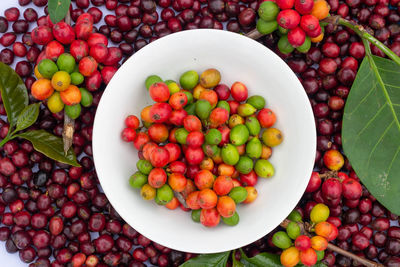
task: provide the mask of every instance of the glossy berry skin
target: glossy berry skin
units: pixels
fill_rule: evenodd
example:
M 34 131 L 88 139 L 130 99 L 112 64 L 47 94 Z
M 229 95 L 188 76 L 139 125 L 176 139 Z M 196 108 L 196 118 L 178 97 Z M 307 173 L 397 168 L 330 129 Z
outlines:
M 322 190 L 323 196 L 327 199 L 339 199 L 342 193 L 342 186 L 339 180 L 335 178 L 330 178 L 326 180 L 325 180 L 323 184 L 322 185 Z
M 91 56 L 99 63 L 101 63 L 105 61 L 108 55 L 108 51 L 107 47 L 103 44 L 99 44 L 96 44 L 91 47 L 90 46 L 89 55 Z
M 47 44 L 45 51 L 46 57 L 50 59 L 55 60 L 62 54 L 64 53 L 65 49 L 63 45 L 57 41 L 55 40 L 54 40 Z
M 276 3 L 280 9 L 284 10 L 285 9 L 290 9 L 294 6 L 295 2 L 295 0 L 277 0 Z
M 33 42 L 40 45 L 45 45 L 47 44 L 54 39 L 51 28 L 47 26 L 40 26 L 35 28 L 34 28 L 31 33 L 31 37 Z
M 72 27 L 68 24 L 64 22 L 59 22 L 53 26 L 53 34 L 56 40 L 63 44 L 68 44 L 72 43 L 75 39 L 75 33 Z
M 130 128 L 125 128 L 122 132 L 121 134 L 121 138 L 126 142 L 130 142 L 134 140 L 136 136 L 136 131 L 134 129 Z
M 347 178 L 349 179 L 345 179 L 342 183 L 342 193 L 344 198 L 351 200 L 359 199 L 362 195 L 362 188 L 361 184 L 357 181 L 351 178 Z
M 287 10 L 282 10 L 278 15 L 277 20 L 279 25 L 284 28 L 287 29 L 294 29 L 300 22 L 300 17 L 299 13 L 294 10 L 290 9 L 285 9 Z
M 301 17 L 300 24 L 301 28 L 307 33 L 315 31 L 319 26 L 319 22 L 317 18 L 312 15 L 305 15 Z M 301 1 L 303 0 L 298 0 Z
M 84 57 L 79 63 L 79 71 L 83 76 L 88 77 L 90 76 L 96 71 L 98 64 L 94 58 L 90 56 L 86 56 L 88 57 Z
M 298 250 L 302 251 L 306 250 L 311 247 L 311 241 L 309 237 L 304 235 L 301 235 L 297 237 L 295 241 L 295 246 Z
M 308 184 L 306 190 L 307 193 L 311 193 L 314 192 L 320 188 L 321 182 L 322 182 L 318 172 L 313 172 L 311 176 Z
M 71 55 L 75 58 L 76 61 L 80 61 L 83 58 L 89 55 L 89 47 L 87 43 L 85 41 L 81 40 L 75 40 L 71 43 L 70 47 L 70 51 Z
M 288 36 L 288 40 L 290 44 L 294 47 L 298 47 L 302 45 L 304 42 L 306 37 L 306 33 L 299 27 L 295 27 L 295 28 L 289 31 Z
M 294 3 L 295 8 L 301 15 L 305 15 L 310 13 L 311 12 L 314 5 L 314 1 L 312 0 L 295 0 Z

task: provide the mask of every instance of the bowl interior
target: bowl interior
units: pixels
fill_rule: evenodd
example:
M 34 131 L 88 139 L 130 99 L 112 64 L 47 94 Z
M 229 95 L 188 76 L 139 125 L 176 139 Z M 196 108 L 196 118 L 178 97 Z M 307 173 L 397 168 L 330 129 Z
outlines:
M 93 135 L 93 145 L 95 165 L 100 182 L 108 198 L 119 214 L 133 227 L 142 234 L 156 242 L 177 250 L 196 253 L 212 253 L 230 250 L 246 245 L 260 238 L 275 228 L 293 209 L 303 194 L 314 164 L 316 135 L 313 114 L 307 97 L 298 79 L 286 64 L 270 50 L 257 42 L 238 34 L 215 30 L 193 30 L 173 34 L 151 43 L 135 54 L 118 70 L 103 95 L 96 114 Z M 276 126 L 284 133 L 284 142 L 273 150 L 273 154 L 270 160 L 275 167 L 275 176 L 268 179 L 260 178 L 257 185 L 258 197 L 254 203 L 237 205 L 240 221 L 237 226 L 231 227 L 221 224 L 214 228 L 207 228 L 192 222 L 190 214 L 179 209 L 171 211 L 154 203 L 142 200 L 138 190 L 131 189 L 128 183 L 129 176 L 136 171 L 137 153 L 133 145 L 123 142 L 120 137 L 120 133 L 124 126 L 124 120 L 127 115 L 134 114 L 139 117 L 141 109 L 152 102 L 144 86 L 147 75 L 156 74 L 165 79 L 179 80 L 180 73 L 192 69 L 200 73 L 207 68 L 217 68 L 221 73 L 223 82 L 229 86 L 237 80 L 246 84 L 249 90 L 249 95 L 261 95 L 265 97 L 267 104 L 277 115 Z

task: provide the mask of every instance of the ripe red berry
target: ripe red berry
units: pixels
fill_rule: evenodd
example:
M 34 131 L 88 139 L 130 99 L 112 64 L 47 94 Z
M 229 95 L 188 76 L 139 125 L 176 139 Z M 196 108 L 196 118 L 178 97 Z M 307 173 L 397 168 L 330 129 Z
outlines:
M 342 193 L 344 197 L 344 198 L 348 199 L 353 200 L 361 198 L 362 194 L 362 188 L 361 184 L 357 181 L 351 178 L 346 178 L 342 183 Z
M 287 9 L 291 9 L 294 6 L 295 0 L 276 0 L 276 4 L 278 5 L 281 10 Z
M 301 235 L 297 237 L 295 241 L 295 246 L 298 250 L 302 251 L 306 250 L 311 247 L 311 240 L 308 236 L 302 235 Z
M 300 14 L 305 15 L 310 13 L 311 12 L 314 5 L 314 1 L 312 0 L 295 0 L 294 4 L 295 8 Z
M 319 24 L 318 24 L 317 28 L 313 31 L 311 31 L 307 32 L 307 35 L 312 38 L 318 37 L 322 32 L 322 29 Z
M 278 24 L 282 27 L 286 29 L 294 29 L 300 22 L 300 16 L 298 12 L 294 10 L 290 9 L 285 9 L 287 10 L 283 10 L 278 14 L 277 18 Z
M 288 32 L 288 40 L 290 44 L 294 47 L 298 47 L 302 45 L 304 43 L 306 36 L 305 32 L 299 27 L 296 27 Z
M 75 33 L 72 27 L 68 24 L 64 22 L 59 22 L 53 26 L 53 34 L 56 40 L 63 44 L 68 44 L 72 43 L 75 39 Z
M 138 118 L 134 115 L 129 115 L 125 120 L 125 124 L 128 128 L 137 129 L 139 126 L 140 122 Z
M 164 83 L 160 82 L 156 83 L 155 83 L 150 86 L 149 90 L 151 98 L 156 102 L 165 102 L 169 100 L 170 94 L 168 86 Z
M 121 136 L 124 141 L 129 142 L 133 141 L 135 139 L 136 135 L 136 133 L 134 129 L 130 128 L 125 128 L 122 132 Z
M 301 17 L 300 26 L 305 32 L 312 32 L 316 30 L 319 26 L 320 28 L 319 21 L 315 16 L 311 15 L 305 15 Z
M 306 192 L 310 193 L 315 191 L 318 190 L 321 184 L 321 179 L 318 172 L 313 172 L 311 176 L 308 184 L 306 190 Z

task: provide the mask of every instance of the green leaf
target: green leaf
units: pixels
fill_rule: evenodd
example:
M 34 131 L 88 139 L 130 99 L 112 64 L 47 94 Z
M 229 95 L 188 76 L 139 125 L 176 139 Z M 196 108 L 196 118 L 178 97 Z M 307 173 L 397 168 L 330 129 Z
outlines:
M 48 10 L 50 17 L 51 20 L 54 24 L 57 23 L 63 19 L 64 19 L 68 12 L 70 6 L 71 0 L 49 0 L 48 3 Z
M 249 258 L 244 254 L 242 250 L 241 251 L 241 262 L 244 266 L 249 267 L 263 267 L 267 266 L 270 267 L 281 267 L 280 259 L 279 255 L 264 252 L 257 255 L 251 258 Z
M 13 69 L 4 63 L 0 62 L 0 87 L 1 95 L 3 102 L 7 115 L 11 130 L 17 122 L 18 117 L 21 112 L 28 104 L 29 100 L 27 90 L 25 85 L 23 81 Z
M 182 267 L 225 267 L 230 253 L 230 251 L 225 252 L 213 254 L 203 254 L 189 260 L 181 265 L 179 266 Z
M 244 264 L 239 261 L 236 260 L 235 255 L 235 251 L 233 251 L 232 254 L 232 267 L 244 267 Z
M 400 81 L 400 68 L 395 62 L 380 57 L 372 56 L 370 63 L 368 57 L 364 58 L 352 87 L 345 106 L 342 131 L 343 149 L 353 168 L 365 186 L 377 200 L 393 213 L 400 215 L 400 206 L 398 200 L 400 193 Z
M 65 163 L 74 166 L 80 166 L 77 161 L 73 150 L 71 148 L 68 152 L 66 157 L 63 150 L 63 142 L 61 138 L 51 134 L 43 130 L 31 130 L 33 131 L 28 131 L 24 133 L 17 134 L 13 137 L 18 137 L 26 139 L 30 141 L 33 145 L 36 150 L 42 153 L 48 157 L 53 159 L 59 162 Z
M 29 127 L 37 120 L 39 113 L 40 102 L 35 104 L 32 104 L 25 107 L 22 111 L 18 117 L 16 125 L 16 131 L 20 131 Z

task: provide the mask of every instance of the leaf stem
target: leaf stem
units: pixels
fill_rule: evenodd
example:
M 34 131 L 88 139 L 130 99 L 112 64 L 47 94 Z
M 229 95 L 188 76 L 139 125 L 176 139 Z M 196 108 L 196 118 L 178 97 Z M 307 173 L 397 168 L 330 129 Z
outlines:
M 365 49 L 367 58 L 371 68 L 372 69 L 377 80 L 383 91 L 384 95 L 387 100 L 388 101 L 391 112 L 392 113 L 397 125 L 399 130 L 400 130 L 400 123 L 397 117 L 396 111 L 394 110 L 392 102 L 388 92 L 387 93 L 386 87 L 379 72 L 374 60 L 372 56 L 371 50 L 369 45 L 369 41 L 365 39 L 363 39 L 362 38 Z
M 341 17 L 336 15 L 337 16 L 332 16 L 328 17 L 322 21 L 331 23 L 335 25 L 341 25 L 351 29 L 352 30 L 364 40 L 368 40 L 371 43 L 377 47 L 383 52 L 391 59 L 397 63 L 399 66 L 400 64 L 400 57 L 395 54 L 394 52 L 381 42 L 373 36 L 366 31 L 363 26 L 359 25 L 355 23 L 342 18 Z M 367 51 L 367 46 L 366 49 Z
M 6 136 L 0 143 L 0 147 L 1 147 L 10 140 L 9 136 Z
M 344 250 L 330 243 L 328 243 L 328 247 L 327 248 L 332 251 L 352 259 L 368 267 L 386 267 L 383 265 L 366 259 L 358 256 L 350 252 Z M 307 223 L 297 222 L 300 227 L 302 235 L 303 234 L 309 236 L 311 236 L 309 226 L 307 226 Z M 279 225 L 282 227 L 286 229 L 291 221 L 287 219 L 286 219 Z

